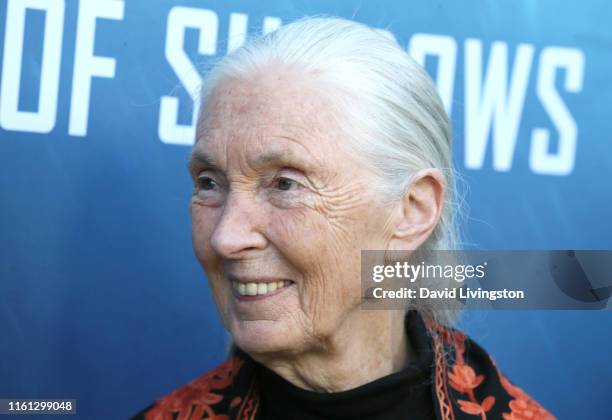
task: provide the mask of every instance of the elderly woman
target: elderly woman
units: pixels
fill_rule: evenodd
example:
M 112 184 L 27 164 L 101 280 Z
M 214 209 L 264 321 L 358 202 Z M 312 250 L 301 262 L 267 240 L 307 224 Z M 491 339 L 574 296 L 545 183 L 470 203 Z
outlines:
M 442 326 L 450 321 L 428 306 L 409 310 L 362 310 L 360 250 L 452 249 L 456 247 L 449 121 L 429 76 L 393 41 L 373 29 L 343 19 L 307 18 L 252 41 L 221 60 L 208 77 L 203 90 L 203 104 L 190 166 L 195 185 L 191 206 L 194 252 L 206 272 L 220 315 L 235 344 L 226 363 L 163 398 L 139 414 L 148 419 L 192 418 L 229 419 L 400 419 L 551 418 L 543 408 L 503 377 L 483 350 L 457 330 Z

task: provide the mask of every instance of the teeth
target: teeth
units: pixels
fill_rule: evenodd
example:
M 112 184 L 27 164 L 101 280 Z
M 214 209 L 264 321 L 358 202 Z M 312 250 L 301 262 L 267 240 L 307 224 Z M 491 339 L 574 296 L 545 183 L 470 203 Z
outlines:
M 268 288 L 266 284 L 264 283 L 258 283 L 257 286 L 257 293 L 260 295 L 267 293 Z
M 246 295 L 253 296 L 257 295 L 258 289 L 257 284 L 255 283 L 247 283 L 246 286 Z
M 232 287 L 241 295 L 251 296 L 262 295 L 273 292 L 278 289 L 288 286 L 290 282 L 281 280 L 276 282 L 251 282 L 247 283 L 239 282 L 232 282 Z

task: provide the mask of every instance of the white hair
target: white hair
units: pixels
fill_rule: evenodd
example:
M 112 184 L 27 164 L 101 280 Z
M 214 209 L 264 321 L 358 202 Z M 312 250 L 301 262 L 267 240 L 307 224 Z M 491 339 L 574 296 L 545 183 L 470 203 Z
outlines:
M 433 82 L 421 66 L 417 63 L 392 39 L 383 33 L 360 23 L 340 18 L 308 17 L 293 22 L 264 36 L 256 37 L 220 60 L 206 78 L 201 93 L 204 103 L 219 82 L 227 78 L 244 78 L 270 68 L 298 69 L 324 84 L 321 93 L 327 95 L 334 110 L 334 117 L 354 146 L 354 151 L 368 162 L 374 174 L 379 175 L 380 181 L 376 187 L 386 202 L 391 203 L 403 197 L 415 173 L 422 169 L 437 168 L 443 173 L 445 182 L 444 206 L 440 220 L 421 250 L 451 250 L 459 248 L 456 217 L 461 212 L 456 197 L 456 176 L 452 167 L 450 122 Z M 432 307 L 416 308 L 441 323 L 450 323 L 451 317 Z

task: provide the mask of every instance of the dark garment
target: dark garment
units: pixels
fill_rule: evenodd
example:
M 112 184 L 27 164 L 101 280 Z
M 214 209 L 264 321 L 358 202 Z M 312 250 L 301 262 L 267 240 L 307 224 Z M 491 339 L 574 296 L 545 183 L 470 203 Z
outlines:
M 161 399 L 137 415 L 134 419 L 171 419 L 260 420 L 278 419 L 282 420 L 347 419 L 433 419 L 453 420 L 518 419 L 555 419 L 552 415 L 519 388 L 511 384 L 499 371 L 492 360 L 484 350 L 458 330 L 443 327 L 433 322 L 426 322 L 415 312 L 408 312 L 405 324 L 411 346 L 416 354 L 412 363 L 402 370 L 351 390 L 335 393 L 318 393 L 298 388 L 256 362 L 237 348 L 224 364 Z
M 291 419 L 296 420 L 343 419 L 363 419 L 382 420 L 405 419 L 435 419 L 433 396 L 431 392 L 432 377 L 431 373 L 434 363 L 433 351 L 425 327 L 418 317 L 413 315 L 406 317 L 406 327 L 410 343 L 415 353 L 413 357 L 414 361 L 401 371 L 347 391 L 331 393 L 321 393 L 305 390 L 295 386 L 265 367 L 259 365 L 258 374 L 261 398 L 261 415 L 257 420 Z

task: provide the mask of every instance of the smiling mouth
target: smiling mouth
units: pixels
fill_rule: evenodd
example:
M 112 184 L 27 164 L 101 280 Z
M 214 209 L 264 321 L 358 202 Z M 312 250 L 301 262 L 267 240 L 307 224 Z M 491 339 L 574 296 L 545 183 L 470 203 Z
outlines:
M 232 287 L 239 296 L 261 296 L 270 295 L 293 284 L 293 282 L 288 280 L 281 280 L 273 282 L 244 282 L 232 281 Z

